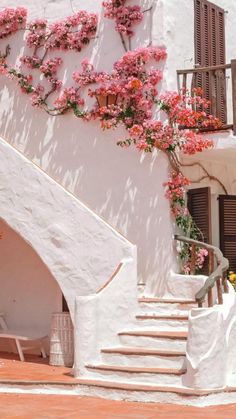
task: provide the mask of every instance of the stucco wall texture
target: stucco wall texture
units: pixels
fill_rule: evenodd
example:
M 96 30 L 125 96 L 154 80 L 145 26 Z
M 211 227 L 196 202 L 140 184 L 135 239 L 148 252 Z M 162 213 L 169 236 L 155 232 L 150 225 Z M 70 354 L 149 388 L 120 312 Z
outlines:
M 12 144 L 26 156 L 38 164 L 42 169 L 76 196 L 138 247 L 138 279 L 149 283 L 149 290 L 154 289 L 163 294 L 163 285 L 171 270 L 175 268 L 175 258 L 172 241 L 173 229 L 168 202 L 165 198 L 163 184 L 168 178 L 168 161 L 162 154 L 144 155 L 133 149 L 125 150 L 117 148 L 116 141 L 126 135 L 122 129 L 104 132 L 100 128 L 97 122 L 87 123 L 77 119 L 71 114 L 55 118 L 49 116 L 42 111 L 32 108 L 29 99 L 16 89 L 12 81 L 1 77 L 0 94 L 1 103 L 0 110 L 0 135 Z M 81 59 L 87 57 L 98 70 L 110 70 L 114 62 L 122 56 L 124 52 L 120 39 L 114 28 L 114 22 L 104 18 L 102 11 L 102 1 L 71 1 L 66 0 L 25 2 L 3 0 L 1 7 L 25 6 L 29 12 L 29 18 L 44 17 L 51 21 L 65 17 L 75 11 L 83 9 L 99 13 L 100 17 L 97 37 L 80 53 L 60 53 L 64 61 L 63 74 L 65 85 L 70 83 L 72 71 L 80 68 Z M 144 23 L 136 27 L 136 36 L 132 41 L 132 48 L 149 44 L 152 35 L 156 45 L 164 45 L 162 37 L 158 37 L 151 20 L 161 19 L 162 2 L 153 1 L 153 14 L 145 13 Z M 23 39 L 14 34 L 11 43 L 12 48 L 9 60 L 13 63 L 23 52 Z M 149 2 L 145 1 L 141 3 L 144 8 L 149 7 Z M 2 46 L 9 42 L 8 39 L 1 42 Z M 160 279 L 160 287 L 155 286 Z

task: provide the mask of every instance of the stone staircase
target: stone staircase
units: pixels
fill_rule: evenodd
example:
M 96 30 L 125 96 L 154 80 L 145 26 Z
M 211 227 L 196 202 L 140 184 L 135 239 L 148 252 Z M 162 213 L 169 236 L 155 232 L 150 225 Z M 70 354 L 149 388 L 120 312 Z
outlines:
M 109 347 L 101 349 L 101 362 L 92 364 L 86 366 L 86 374 L 78 379 L 80 382 L 92 386 L 117 388 L 127 390 L 127 385 L 130 390 L 139 391 L 159 391 L 172 391 L 176 387 L 176 391 L 184 388 L 182 378 L 185 372 L 186 345 L 188 330 L 188 315 L 189 311 L 192 307 L 196 307 L 195 301 L 140 297 L 139 300 L 139 311 L 136 316 L 132 330 L 121 330 L 118 334 L 120 344 L 116 347 Z

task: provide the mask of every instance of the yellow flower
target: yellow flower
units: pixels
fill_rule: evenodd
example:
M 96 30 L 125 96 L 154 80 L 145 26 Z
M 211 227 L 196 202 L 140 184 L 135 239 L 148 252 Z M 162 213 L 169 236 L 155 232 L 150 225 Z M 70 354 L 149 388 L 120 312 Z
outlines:
M 232 271 L 230 271 L 229 274 L 229 281 L 232 283 L 236 282 L 236 273 L 235 273 Z

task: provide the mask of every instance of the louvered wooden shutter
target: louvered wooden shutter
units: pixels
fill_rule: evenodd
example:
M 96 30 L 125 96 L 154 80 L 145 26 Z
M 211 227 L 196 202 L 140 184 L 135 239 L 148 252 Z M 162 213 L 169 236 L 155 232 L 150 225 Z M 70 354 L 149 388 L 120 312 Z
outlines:
M 194 0 L 195 10 L 195 64 L 199 66 L 204 67 L 225 64 L 225 40 L 224 17 L 224 10 L 210 2 L 206 0 Z M 211 107 L 209 112 L 220 118 L 223 123 L 226 123 L 226 118 L 227 114 L 226 109 L 226 86 L 225 71 L 218 70 L 214 72 L 208 72 L 196 75 L 194 82 L 195 85 L 202 88 L 204 92 L 204 96 L 211 101 Z
M 202 188 L 192 189 L 188 191 L 188 209 L 200 231 L 198 239 L 207 243 L 211 243 L 211 201 L 210 188 L 206 187 Z
M 229 261 L 229 270 L 236 272 L 236 196 L 228 195 L 219 195 L 219 207 L 220 229 L 220 247 L 224 255 Z
M 198 236 L 198 240 L 211 244 L 212 239 L 211 230 L 211 199 L 210 188 L 206 187 L 202 188 L 193 189 L 189 190 L 187 195 L 188 197 L 188 208 L 191 215 L 197 226 L 200 231 Z M 208 258 L 207 258 L 200 273 L 208 275 L 209 273 Z

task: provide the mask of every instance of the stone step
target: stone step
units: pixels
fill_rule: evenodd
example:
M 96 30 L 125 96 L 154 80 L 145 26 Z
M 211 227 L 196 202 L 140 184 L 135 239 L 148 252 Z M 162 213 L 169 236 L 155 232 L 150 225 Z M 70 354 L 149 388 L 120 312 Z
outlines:
M 145 296 L 141 297 L 137 300 L 141 303 L 152 303 L 171 304 L 180 304 L 189 305 L 193 304 L 197 305 L 196 301 L 194 300 L 175 299 L 152 297 L 143 297 Z
M 236 393 L 236 386 L 223 388 L 198 390 L 183 386 L 171 385 L 163 385 L 141 384 L 122 381 L 123 382 L 117 382 L 109 380 L 100 380 L 88 378 L 84 376 L 72 380 L 75 382 L 67 381 L 63 381 L 45 380 L 45 382 L 32 380 L 28 380 L 0 379 L 0 386 L 4 393 L 29 394 L 35 395 L 41 393 L 50 395 L 54 394 L 56 395 L 61 394 L 69 396 L 73 395 L 77 397 L 80 396 L 98 397 L 115 400 L 121 400 L 141 402 L 164 403 L 171 404 L 200 406 L 218 404 L 222 405 L 235 403 Z M 177 411 L 181 412 L 181 407 L 179 406 Z
M 156 327 L 161 330 L 166 329 L 171 329 L 186 330 L 188 327 L 188 315 L 181 315 L 177 313 L 169 314 L 159 314 L 161 315 L 154 313 L 140 313 L 136 315 L 136 319 L 140 325 L 142 323 L 143 326 L 152 326 Z
M 163 299 L 152 297 L 142 297 L 138 299 L 139 303 L 139 306 L 142 311 L 151 312 L 158 312 L 159 314 L 169 312 L 173 312 L 173 311 L 178 314 L 186 314 L 193 308 L 197 307 L 197 305 L 195 301 L 191 300 L 183 300 Z
M 182 369 L 152 368 L 124 366 L 116 365 L 111 365 L 100 364 L 96 365 L 89 365 L 86 367 L 89 371 L 89 374 L 85 376 L 97 379 L 109 380 L 119 382 L 127 381 L 128 382 L 160 385 L 182 385 L 182 376 L 186 371 Z
M 102 359 L 105 364 L 110 364 L 128 366 L 157 368 L 184 369 L 186 360 L 185 355 L 185 351 L 180 351 L 155 349 L 151 348 L 129 347 L 122 347 L 106 348 L 101 350 Z
M 131 346 L 160 349 L 169 350 L 178 350 L 185 351 L 186 347 L 187 337 L 187 331 L 178 331 L 174 330 L 170 331 L 156 330 L 146 330 L 142 329 L 142 330 L 125 331 L 118 333 L 119 337 L 122 344 L 126 346 Z
M 164 385 L 162 386 L 146 384 L 139 384 L 127 382 L 117 382 L 105 380 L 97 380 L 84 378 L 80 377 L 77 382 L 83 387 L 80 389 L 79 394 L 84 395 L 97 396 L 110 398 L 114 398 L 122 400 L 166 403 L 168 399 L 168 403 L 189 404 L 192 402 L 196 402 L 196 397 L 200 397 L 203 396 L 205 401 L 207 396 L 218 394 L 222 401 L 225 396 L 224 389 L 205 389 L 201 390 L 188 388 L 183 386 L 172 386 Z

